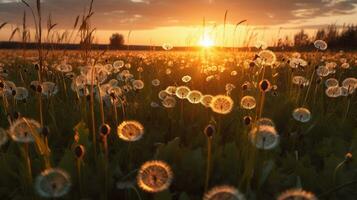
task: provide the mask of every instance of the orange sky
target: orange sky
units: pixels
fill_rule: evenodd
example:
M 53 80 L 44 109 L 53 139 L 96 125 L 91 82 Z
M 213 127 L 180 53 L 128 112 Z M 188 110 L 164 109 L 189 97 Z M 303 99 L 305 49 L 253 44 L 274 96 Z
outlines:
M 203 32 L 202 23 L 204 17 L 206 24 L 205 32 L 216 45 L 235 46 L 241 46 L 246 38 L 252 34 L 256 34 L 253 41 L 261 40 L 271 44 L 280 37 L 292 34 L 302 28 L 311 33 L 315 32 L 319 27 L 334 23 L 339 25 L 355 23 L 357 17 L 356 0 L 252 0 L 248 1 L 226 0 L 107 0 L 96 0 L 94 4 L 95 13 L 92 20 L 93 26 L 97 27 L 96 36 L 96 43 L 108 43 L 109 36 L 114 32 L 123 33 L 128 44 L 160 45 L 164 43 L 169 43 L 175 46 L 197 45 Z M 56 31 L 61 32 L 73 26 L 74 20 L 78 14 L 81 14 L 88 4 L 88 0 L 42 0 L 46 17 L 50 12 L 54 22 L 59 24 Z M 0 24 L 5 21 L 10 23 L 0 31 L 0 40 L 8 40 L 13 29 L 22 24 L 22 13 L 26 8 L 16 0 L 0 0 Z M 223 42 L 223 17 L 227 9 L 227 24 L 225 30 L 225 38 Z M 235 32 L 235 24 L 245 18 L 247 22 L 238 27 Z M 27 9 L 28 23 L 32 20 Z M 130 40 L 126 37 L 131 30 Z M 32 5 L 33 0 L 26 0 Z M 18 35 L 13 39 L 19 39 Z

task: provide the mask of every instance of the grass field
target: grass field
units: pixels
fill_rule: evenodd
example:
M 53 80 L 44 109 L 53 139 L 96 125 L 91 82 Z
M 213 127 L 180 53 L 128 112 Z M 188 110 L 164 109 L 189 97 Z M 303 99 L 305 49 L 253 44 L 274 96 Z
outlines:
M 331 52 L 319 50 L 305 53 L 291 52 L 273 52 L 262 48 L 247 52 L 222 52 L 207 48 L 201 51 L 187 52 L 93 52 L 90 61 L 83 52 L 75 51 L 46 53 L 39 64 L 36 52 L 2 51 L 0 55 L 0 89 L 1 93 L 0 122 L 0 199 L 40 199 L 45 198 L 78 199 L 154 199 L 162 200 L 231 199 L 339 199 L 352 200 L 357 198 L 357 162 L 352 158 L 357 152 L 357 101 L 356 96 L 357 78 L 357 54 L 352 52 Z

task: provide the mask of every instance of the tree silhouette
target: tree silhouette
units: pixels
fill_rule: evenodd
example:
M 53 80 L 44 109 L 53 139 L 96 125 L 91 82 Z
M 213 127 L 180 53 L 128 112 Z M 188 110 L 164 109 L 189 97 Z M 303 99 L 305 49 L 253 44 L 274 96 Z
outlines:
M 110 38 L 110 46 L 116 48 L 117 48 L 124 45 L 124 37 L 123 35 L 118 33 L 114 33 Z

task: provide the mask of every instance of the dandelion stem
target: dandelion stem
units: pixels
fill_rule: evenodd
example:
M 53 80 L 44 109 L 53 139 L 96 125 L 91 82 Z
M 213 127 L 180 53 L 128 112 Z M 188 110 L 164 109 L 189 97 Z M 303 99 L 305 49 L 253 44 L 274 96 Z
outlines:
M 208 189 L 210 177 L 211 165 L 211 158 L 212 144 L 211 137 L 207 137 L 207 161 L 206 172 L 205 187 L 205 191 L 209 190 Z

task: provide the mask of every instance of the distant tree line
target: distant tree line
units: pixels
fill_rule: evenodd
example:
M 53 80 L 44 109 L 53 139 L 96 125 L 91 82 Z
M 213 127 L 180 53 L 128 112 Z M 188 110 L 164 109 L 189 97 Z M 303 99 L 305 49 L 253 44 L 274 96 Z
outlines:
M 293 36 L 292 40 L 287 36 L 278 40 L 275 46 L 283 48 L 290 48 L 291 46 L 302 49 L 309 48 L 313 48 L 312 43 L 316 40 L 323 40 L 328 43 L 329 49 L 350 49 L 357 50 L 357 25 L 345 25 L 341 27 L 334 25 L 329 25 L 328 27 L 319 29 L 314 35 L 310 36 L 306 33 L 303 29 L 297 33 Z

